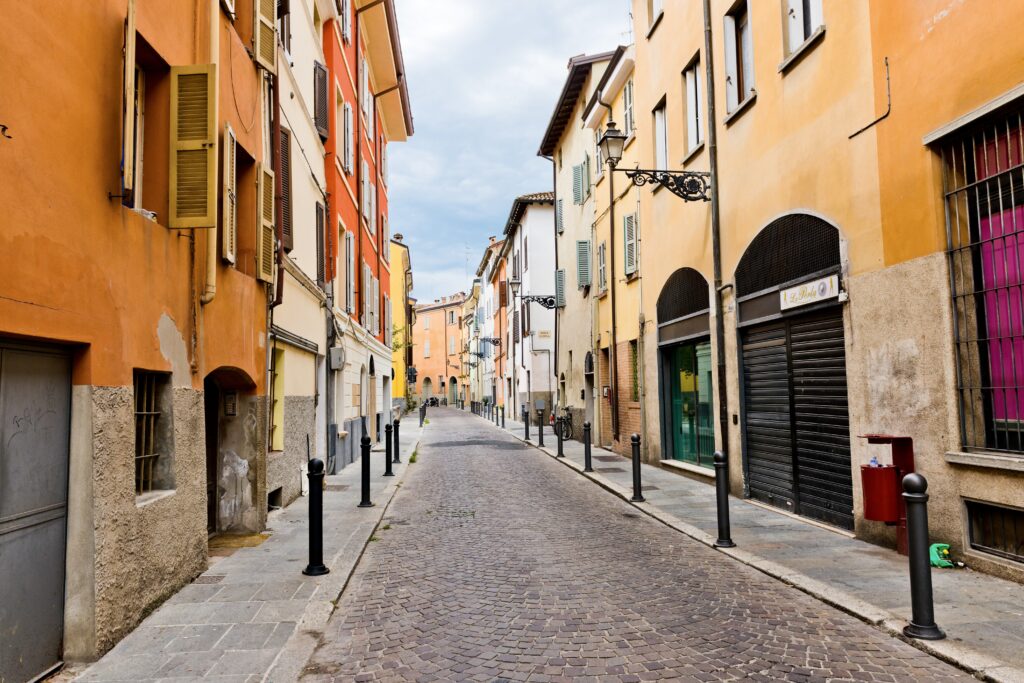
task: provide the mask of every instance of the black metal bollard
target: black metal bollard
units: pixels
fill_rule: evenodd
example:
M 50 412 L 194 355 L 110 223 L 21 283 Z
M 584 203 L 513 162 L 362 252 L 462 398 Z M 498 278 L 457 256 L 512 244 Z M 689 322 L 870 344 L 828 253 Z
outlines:
M 530 428 L 529 414 L 526 410 L 526 406 L 524 404 L 522 413 L 524 422 L 524 438 L 526 442 L 530 442 L 530 433 L 529 426 Z
M 563 444 L 563 438 L 561 426 L 562 426 L 562 417 L 555 417 L 555 427 L 557 446 L 556 457 L 564 457 Z
M 318 458 L 314 458 L 309 462 L 307 475 L 309 482 L 309 563 L 302 573 L 311 576 L 318 576 L 326 574 L 330 571 L 323 563 L 323 502 L 325 467 L 324 462 Z
M 718 538 L 715 543 L 715 547 L 732 548 L 736 545 L 731 538 L 728 498 L 729 494 L 729 485 L 728 462 L 725 454 L 721 451 L 716 451 L 713 457 L 716 476 L 716 494 L 718 525 Z
M 421 404 L 419 412 L 419 427 L 423 427 L 425 419 L 426 409 L 426 404 Z
M 544 447 L 543 412 L 538 410 L 537 420 L 538 438 L 538 447 Z
M 913 638 L 931 640 L 945 639 L 945 633 L 935 624 L 929 548 L 927 506 L 928 496 L 926 479 L 918 473 L 909 473 L 902 480 L 903 496 L 906 507 L 912 616 L 911 621 L 903 630 L 904 635 Z
M 494 405 L 493 410 L 494 422 L 496 427 L 499 426 L 499 410 L 497 405 Z
M 642 494 L 641 477 L 640 442 L 640 436 L 635 433 L 630 436 L 632 456 L 633 494 L 631 502 L 644 502 L 645 500 Z
M 393 428 L 391 424 L 385 424 L 385 471 L 383 476 L 388 477 L 395 476 L 392 470 L 392 436 Z
M 584 472 L 593 472 L 591 446 L 591 424 L 588 422 L 584 422 L 583 425 L 584 464 Z
M 500 411 L 501 409 L 501 428 L 505 430 L 505 407 L 506 406 L 502 405 Z
M 364 435 L 361 440 L 361 501 L 357 507 L 371 507 L 375 505 L 370 498 L 370 471 L 371 467 L 370 456 L 370 448 L 371 441 L 369 436 Z
M 397 463 L 401 463 L 401 457 L 397 454 L 401 454 L 401 448 L 398 444 L 398 427 L 402 422 L 395 417 L 394 424 L 394 459 L 390 462 Z

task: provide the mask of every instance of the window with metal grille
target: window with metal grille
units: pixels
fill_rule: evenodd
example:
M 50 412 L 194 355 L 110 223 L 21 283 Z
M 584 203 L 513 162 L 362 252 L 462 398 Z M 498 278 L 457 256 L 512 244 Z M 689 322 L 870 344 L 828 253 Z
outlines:
M 135 370 L 134 375 L 135 450 L 135 485 L 136 495 L 142 495 L 153 491 L 174 488 L 171 463 L 173 447 L 171 435 L 171 422 L 169 378 L 168 374 Z
M 709 309 L 709 285 L 703 276 L 697 271 L 691 268 L 680 268 L 669 277 L 657 300 L 657 314 L 659 323 L 663 323 Z
M 629 341 L 630 361 L 631 387 L 631 401 L 639 401 L 639 379 L 638 344 L 636 340 Z
M 1024 562 L 1024 511 L 973 501 L 966 501 L 969 520 L 969 539 L 971 548 L 1018 562 Z
M 1022 114 L 1019 110 L 979 124 L 942 148 L 948 246 L 952 295 L 962 442 L 965 448 L 980 448 L 1011 452 L 1024 452 L 1024 278 L 1024 137 L 1022 133 Z
M 806 214 L 789 214 L 774 221 L 761 231 L 749 245 L 736 269 L 735 278 L 736 294 L 742 296 L 757 293 L 806 276 L 832 269 L 838 269 L 840 264 L 839 235 L 837 229 L 822 219 Z

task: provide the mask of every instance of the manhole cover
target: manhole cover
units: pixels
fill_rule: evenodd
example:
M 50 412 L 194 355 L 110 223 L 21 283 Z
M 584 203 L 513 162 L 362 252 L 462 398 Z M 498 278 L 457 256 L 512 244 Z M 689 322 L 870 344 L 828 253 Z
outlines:
M 614 472 L 621 473 L 626 471 L 625 469 L 617 467 L 597 467 L 599 468 L 594 468 L 596 472 L 603 472 L 610 473 Z

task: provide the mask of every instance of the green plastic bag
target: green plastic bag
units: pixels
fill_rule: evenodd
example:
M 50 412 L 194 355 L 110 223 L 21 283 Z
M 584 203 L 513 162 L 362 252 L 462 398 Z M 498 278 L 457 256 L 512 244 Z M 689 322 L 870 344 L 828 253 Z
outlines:
M 932 567 L 947 568 L 951 568 L 955 566 L 949 559 L 950 556 L 948 544 L 937 543 L 930 546 L 930 563 Z

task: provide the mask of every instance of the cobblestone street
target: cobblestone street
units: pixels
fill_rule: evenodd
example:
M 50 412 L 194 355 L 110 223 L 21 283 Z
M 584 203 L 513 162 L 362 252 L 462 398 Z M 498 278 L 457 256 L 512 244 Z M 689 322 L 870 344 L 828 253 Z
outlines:
M 928 681 L 972 680 L 965 674 L 857 620 L 726 557 L 642 515 L 608 493 L 471 414 L 433 408 L 418 457 L 356 571 L 303 674 L 306 681 L 332 680 L 627 681 L 664 680 Z

